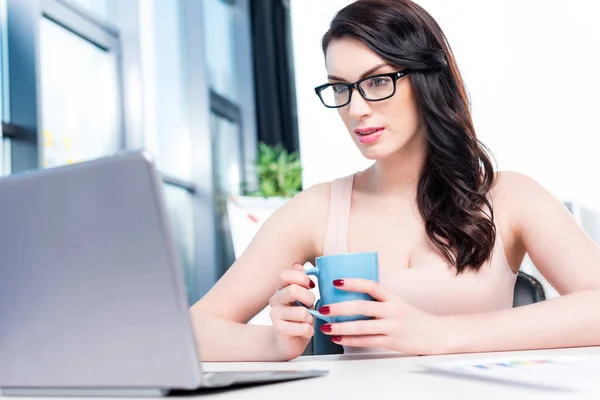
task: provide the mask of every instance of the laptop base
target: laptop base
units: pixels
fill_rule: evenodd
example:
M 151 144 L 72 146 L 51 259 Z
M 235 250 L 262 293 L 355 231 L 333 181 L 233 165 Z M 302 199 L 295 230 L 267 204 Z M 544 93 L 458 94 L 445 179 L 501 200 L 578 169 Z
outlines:
M 211 372 L 203 374 L 203 386 L 191 391 L 197 392 L 197 390 L 223 388 L 232 386 L 245 385 L 266 384 L 312 378 L 327 375 L 328 370 L 294 370 L 290 371 L 249 371 L 227 372 Z M 167 396 L 173 391 L 168 389 L 116 388 L 21 388 L 0 388 L 0 395 L 5 396 L 50 397 L 162 397 Z M 191 392 L 188 390 L 179 390 L 175 392 Z
M 106 389 L 100 388 L 96 389 L 86 388 L 66 388 L 62 389 L 56 388 L 1 388 L 0 393 L 3 396 L 54 397 L 159 397 L 166 396 L 169 391 L 160 389 L 129 389 L 125 388 L 117 389 Z

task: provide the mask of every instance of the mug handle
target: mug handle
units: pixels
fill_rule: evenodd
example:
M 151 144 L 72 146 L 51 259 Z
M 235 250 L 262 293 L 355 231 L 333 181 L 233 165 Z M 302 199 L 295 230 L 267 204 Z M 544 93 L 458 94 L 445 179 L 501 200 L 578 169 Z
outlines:
M 300 302 L 296 301 L 296 305 L 303 307 L 305 307 L 310 314 L 326 322 L 333 322 L 333 318 L 325 316 L 321 314 L 317 311 L 311 309 Z M 309 269 L 305 271 L 306 274 L 318 277 L 319 275 L 319 271 L 318 267 L 314 267 Z

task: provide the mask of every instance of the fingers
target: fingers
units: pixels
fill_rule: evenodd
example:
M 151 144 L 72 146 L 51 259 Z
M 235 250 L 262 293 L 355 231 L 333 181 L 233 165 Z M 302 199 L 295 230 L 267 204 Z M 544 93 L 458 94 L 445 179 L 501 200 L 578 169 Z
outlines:
M 299 301 L 308 307 L 312 307 L 315 301 L 315 295 L 308 290 L 315 287 L 315 285 L 306 274 L 302 265 L 298 263 L 295 263 L 292 269 L 282 271 L 280 275 L 278 290 L 268 303 L 273 307 L 279 305 L 288 305 L 294 303 L 295 301 Z
M 309 339 L 314 335 L 314 319 L 305 307 L 291 306 L 287 305 L 292 301 L 299 300 L 304 303 L 313 304 L 314 300 L 314 296 L 311 292 L 304 288 L 294 284 L 279 291 L 271 298 L 274 299 L 271 309 L 270 315 L 275 331 L 280 335 L 286 337 L 301 337 Z
M 332 316 L 342 316 L 363 315 L 378 318 L 384 318 L 388 313 L 387 303 L 377 302 L 378 301 L 358 300 L 346 301 L 338 303 L 333 303 L 320 308 L 318 311 L 325 315 Z
M 271 320 L 283 320 L 291 322 L 296 322 L 313 324 L 314 320 L 312 316 L 304 307 L 291 306 L 289 307 L 279 307 L 271 308 L 270 314 Z
M 333 336 L 332 339 L 335 343 L 345 346 L 356 347 L 368 347 L 387 348 L 391 348 L 391 340 L 389 336 L 381 335 L 370 335 L 366 336 Z
M 290 285 L 295 284 L 303 287 L 307 289 L 314 288 L 315 286 L 314 282 L 305 274 L 303 266 L 297 263 L 298 264 L 294 264 L 293 269 L 283 270 L 280 275 L 278 290 L 282 289 Z
M 304 271 L 304 267 L 302 263 L 294 263 L 293 265 L 293 269 L 296 270 L 304 272 L 302 271 Z
M 282 289 L 277 291 L 271 299 L 269 303 L 272 307 L 284 305 L 289 305 L 297 300 L 303 304 L 308 307 L 312 307 L 315 301 L 315 295 L 307 289 L 297 284 L 292 284 Z
M 334 284 L 337 289 L 348 291 L 364 293 L 368 294 L 376 300 L 384 302 L 391 300 L 392 296 L 385 288 L 375 281 L 365 279 L 353 278 L 349 278 L 334 281 Z
M 280 319 L 274 319 L 273 324 L 274 328 L 278 334 L 288 337 L 298 337 L 311 338 L 314 334 L 314 328 L 312 324 L 306 323 L 300 323 L 287 321 Z
M 355 321 L 339 323 L 325 324 L 321 326 L 321 331 L 325 334 L 332 336 L 354 336 L 377 335 L 384 335 L 389 333 L 390 329 L 389 322 L 384 320 L 362 320 L 360 321 Z

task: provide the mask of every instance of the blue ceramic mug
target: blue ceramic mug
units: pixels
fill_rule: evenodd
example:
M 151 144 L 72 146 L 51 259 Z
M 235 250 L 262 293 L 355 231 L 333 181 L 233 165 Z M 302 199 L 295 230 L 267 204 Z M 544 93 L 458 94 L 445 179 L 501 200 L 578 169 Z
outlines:
M 324 256 L 316 258 L 316 267 L 305 271 L 307 275 L 312 275 L 318 278 L 320 298 L 320 307 L 345 301 L 362 300 L 374 300 L 371 296 L 365 293 L 346 291 L 336 287 L 332 284 L 334 280 L 350 278 L 359 278 L 371 280 L 379 283 L 378 253 L 374 252 L 363 252 L 359 253 L 352 253 Z M 310 314 L 327 322 L 341 322 L 352 321 L 371 318 L 362 315 L 344 316 L 340 316 L 332 317 L 323 315 L 313 309 L 308 309 Z M 299 306 L 305 306 L 300 303 L 296 302 Z

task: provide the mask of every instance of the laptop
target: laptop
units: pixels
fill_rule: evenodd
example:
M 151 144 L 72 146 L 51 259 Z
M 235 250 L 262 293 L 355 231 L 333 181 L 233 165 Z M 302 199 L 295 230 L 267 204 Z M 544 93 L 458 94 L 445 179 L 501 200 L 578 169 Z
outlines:
M 135 151 L 72 165 L 17 174 L 0 179 L 0 386 L 3 395 L 121 395 L 160 396 L 175 392 L 253 383 L 284 381 L 325 375 L 328 371 L 316 370 L 204 373 L 189 317 L 189 305 L 183 271 L 179 263 L 162 192 L 162 182 L 150 154 L 144 151 Z

